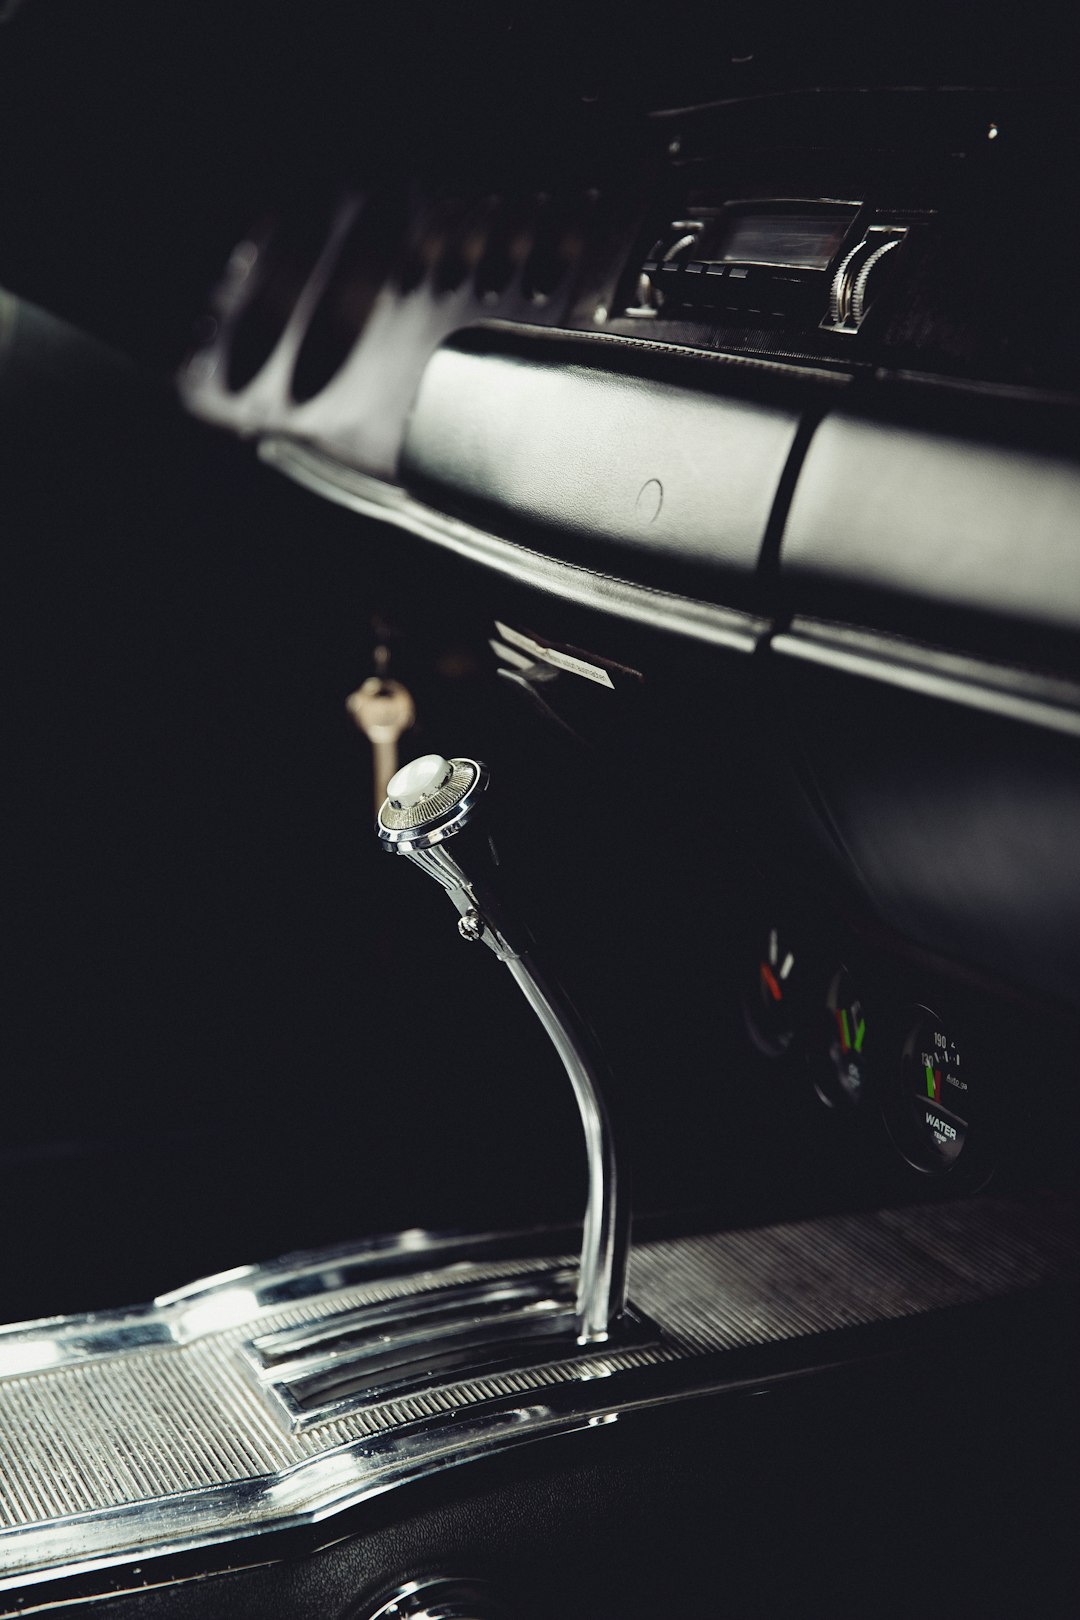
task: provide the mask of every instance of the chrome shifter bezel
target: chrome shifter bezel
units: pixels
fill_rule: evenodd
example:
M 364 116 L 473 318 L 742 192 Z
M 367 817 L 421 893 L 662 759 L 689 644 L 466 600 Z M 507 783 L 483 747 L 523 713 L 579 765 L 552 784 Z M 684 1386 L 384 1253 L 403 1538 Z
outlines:
M 473 772 L 472 779 L 459 799 L 445 815 L 434 823 L 424 823 L 417 827 L 396 828 L 388 825 L 384 818 L 389 800 L 381 807 L 377 820 L 377 833 L 383 846 L 398 853 L 434 847 L 460 832 L 471 819 L 488 786 L 490 775 L 487 766 L 468 757 L 454 757 L 449 762 L 453 768 L 467 767 Z

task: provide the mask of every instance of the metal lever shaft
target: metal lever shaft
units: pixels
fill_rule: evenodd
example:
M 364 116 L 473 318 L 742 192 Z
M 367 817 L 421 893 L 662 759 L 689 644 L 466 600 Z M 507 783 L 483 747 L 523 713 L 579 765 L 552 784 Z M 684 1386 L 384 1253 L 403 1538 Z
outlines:
M 378 834 L 385 848 L 408 857 L 446 890 L 459 914 L 459 930 L 465 938 L 486 944 L 507 966 L 555 1048 L 572 1085 L 583 1125 L 588 1169 L 588 1187 L 576 1308 L 579 1342 L 605 1341 L 625 1308 L 629 1235 L 628 1184 L 600 1081 L 603 1064 L 593 1038 L 554 977 L 545 974 L 536 961 L 527 929 L 508 911 L 498 880 L 492 845 L 476 822 L 476 813 L 488 785 L 489 773 L 480 762 L 430 755 L 409 764 L 394 776 L 378 818 Z

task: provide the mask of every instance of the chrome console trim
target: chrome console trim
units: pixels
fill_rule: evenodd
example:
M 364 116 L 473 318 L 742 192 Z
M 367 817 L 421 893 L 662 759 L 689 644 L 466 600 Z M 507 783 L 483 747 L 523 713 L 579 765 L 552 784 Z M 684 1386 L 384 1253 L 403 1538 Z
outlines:
M 351 1306 L 319 1323 L 259 1335 L 242 1345 L 241 1354 L 259 1391 L 274 1403 L 280 1417 L 294 1433 L 321 1427 L 340 1418 L 448 1384 L 522 1372 L 553 1362 L 569 1365 L 592 1359 L 589 1343 L 578 1338 L 577 1269 L 551 1265 L 475 1283 L 469 1276 L 431 1291 L 417 1291 L 396 1299 Z M 619 1321 L 618 1348 L 660 1344 L 660 1331 L 632 1310 Z
M 362 1616 L 358 1613 L 354 1620 L 467 1620 L 501 1620 L 508 1613 L 488 1583 L 481 1580 L 441 1577 L 405 1583 L 373 1613 Z
M 136 1565 L 152 1580 L 154 1559 L 228 1546 L 228 1562 L 264 1560 L 262 1536 L 321 1523 L 390 1489 L 537 1438 L 610 1423 L 634 1412 L 713 1391 L 765 1387 L 772 1378 L 863 1357 L 865 1346 L 845 1331 L 1030 1291 L 1075 1272 L 1078 1244 L 1061 1212 L 1037 1201 L 979 1199 L 933 1206 L 932 1220 L 921 1206 L 635 1244 L 631 1264 L 631 1301 L 656 1326 L 641 1342 L 555 1347 L 550 1358 L 465 1374 L 437 1369 L 404 1391 L 365 1386 L 341 1412 L 307 1428 L 291 1429 L 252 1371 L 307 1347 L 330 1357 L 332 1336 L 365 1309 L 408 1326 L 443 1297 L 497 1298 L 500 1285 L 527 1297 L 538 1278 L 573 1275 L 565 1237 L 443 1238 L 420 1232 L 229 1272 L 135 1310 L 47 1320 L 0 1329 L 0 1590 L 12 1594 L 0 1613 L 11 1613 L 46 1594 L 23 1589 Z M 789 1341 L 788 1372 L 769 1371 L 764 1346 Z

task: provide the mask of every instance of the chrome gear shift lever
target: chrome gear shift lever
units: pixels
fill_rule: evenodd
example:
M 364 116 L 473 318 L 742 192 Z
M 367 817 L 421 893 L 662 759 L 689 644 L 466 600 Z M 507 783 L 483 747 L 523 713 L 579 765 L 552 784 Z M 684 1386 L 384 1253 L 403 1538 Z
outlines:
M 444 887 L 459 913 L 458 929 L 465 939 L 485 943 L 508 968 L 553 1043 L 573 1087 L 584 1130 L 588 1167 L 588 1189 L 576 1306 L 579 1343 L 606 1341 L 625 1306 L 629 1223 L 628 1187 L 599 1080 L 601 1065 L 594 1042 L 555 979 L 544 974 L 534 959 L 529 933 L 507 910 L 497 880 L 497 858 L 476 817 L 489 782 L 488 768 L 475 760 L 427 755 L 408 763 L 392 777 L 376 826 L 384 848 L 407 857 Z

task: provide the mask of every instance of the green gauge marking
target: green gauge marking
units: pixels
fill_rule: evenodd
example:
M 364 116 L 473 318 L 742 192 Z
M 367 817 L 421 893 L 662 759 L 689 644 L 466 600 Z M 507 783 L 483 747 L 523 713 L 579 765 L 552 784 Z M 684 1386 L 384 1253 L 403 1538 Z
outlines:
M 886 1121 L 900 1151 L 917 1168 L 937 1174 L 949 1170 L 966 1147 L 971 1127 L 968 1083 L 960 1077 L 961 1056 L 956 1041 L 950 1037 L 935 1012 L 922 1005 L 912 1008 L 912 1021 L 901 1057 L 898 1089 L 886 1098 Z
M 855 992 L 856 987 L 846 967 L 840 966 L 834 974 L 826 993 L 819 1038 L 820 1046 L 815 1054 L 814 1087 L 822 1101 L 829 1107 L 847 1107 L 858 1103 L 864 1092 L 867 1070 L 863 1049 L 866 1027 L 861 1001 Z

